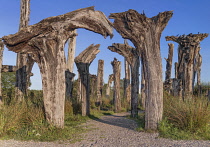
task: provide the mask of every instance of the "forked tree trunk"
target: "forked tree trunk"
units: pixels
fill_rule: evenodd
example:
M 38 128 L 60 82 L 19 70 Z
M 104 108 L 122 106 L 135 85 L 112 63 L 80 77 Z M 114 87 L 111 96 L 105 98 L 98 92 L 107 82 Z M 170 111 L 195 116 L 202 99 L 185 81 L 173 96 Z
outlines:
M 0 105 L 4 104 L 3 103 L 2 96 L 2 67 L 3 57 L 4 45 L 1 39 L 0 40 Z
M 67 99 L 70 99 L 72 97 L 73 85 L 73 81 L 75 74 L 73 73 L 74 61 L 75 56 L 76 44 L 76 35 L 77 37 L 76 29 L 73 31 L 72 32 L 74 35 L 69 39 L 68 44 L 68 55 L 66 71 L 66 95 Z
M 121 62 L 119 61 L 115 58 L 114 57 L 114 61 L 111 62 L 111 63 L 113 67 L 113 73 L 114 77 L 113 75 L 114 81 L 114 99 L 113 97 L 114 105 L 114 112 L 116 113 L 121 111 L 121 104 L 120 89 L 120 80 L 121 66 Z
M 124 86 L 124 97 L 129 105 L 130 107 L 131 101 L 131 91 L 130 76 L 130 66 L 126 59 L 126 57 L 124 61 L 125 67 L 125 71 Z
M 209 35 L 207 34 L 188 34 L 190 35 L 172 36 L 167 36 L 166 39 L 168 41 L 173 41 L 179 43 L 179 47 L 178 52 L 179 50 L 178 56 L 179 54 L 178 61 L 178 79 L 181 79 L 184 92 L 183 90 L 183 95 L 185 99 L 190 98 L 193 93 L 194 83 L 195 76 L 194 75 L 194 69 L 197 63 L 195 63 L 196 61 L 196 55 L 197 57 L 200 50 L 200 42 Z
M 110 15 L 109 18 L 114 18 L 114 28 L 121 34 L 124 39 L 129 39 L 133 43 L 136 48 L 139 55 L 142 59 L 145 66 L 145 70 L 146 92 L 146 97 L 145 120 L 145 129 L 157 130 L 158 124 L 162 119 L 163 109 L 163 93 L 162 70 L 162 65 L 160 53 L 160 39 L 162 31 L 163 31 L 172 15 L 172 11 L 167 11 L 159 14 L 151 18 L 147 18 L 144 14 L 140 14 L 134 10 L 130 10 L 120 13 L 115 13 Z
M 114 52 L 116 52 L 121 55 L 125 57 L 127 62 L 129 63 L 131 70 L 131 117 L 138 117 L 138 108 L 139 90 L 139 74 L 140 60 L 136 49 L 128 45 L 127 41 L 125 41 L 125 44 L 121 44 L 117 43 L 112 44 L 112 46 L 109 46 L 108 49 Z
M 8 49 L 17 53 L 22 52 L 32 54 L 33 59 L 37 62 L 41 72 L 42 78 L 44 101 L 44 105 L 45 109 L 46 119 L 55 126 L 60 128 L 64 128 L 64 114 L 65 88 L 65 76 L 66 64 L 64 52 L 64 46 L 67 40 L 73 35 L 71 31 L 78 28 L 84 28 L 91 31 L 98 33 L 106 37 L 108 35 L 112 36 L 112 24 L 105 16 L 102 12 L 95 11 L 93 7 L 89 7 L 64 14 L 59 16 L 47 18 L 36 24 L 27 27 L 22 29 L 15 34 L 6 36 L 3 37 L 4 42 Z M 75 21 L 75 17 L 77 18 Z
M 98 65 L 97 80 L 97 98 L 96 103 L 100 111 L 100 107 L 102 104 L 102 95 L 103 81 L 104 67 L 104 60 L 98 60 Z
M 27 69 L 27 61 L 28 55 L 26 54 L 19 53 L 18 52 L 17 57 L 16 65 L 18 69 L 16 72 L 16 81 L 15 96 L 18 101 L 22 101 L 24 99 L 24 95 L 28 94 L 27 93 L 28 83 L 26 83 L 30 80 L 28 80 Z M 19 30 L 28 26 L 30 13 L 30 0 L 21 0 L 21 8 L 20 21 Z
M 109 77 L 106 89 L 106 97 L 109 97 L 110 95 L 110 91 L 111 85 L 114 79 L 113 80 L 114 76 L 113 78 L 114 75 L 112 74 L 110 75 L 109 76 Z
M 80 83 L 81 85 L 80 90 L 82 106 L 82 116 L 85 116 L 90 115 L 90 86 L 89 67 L 92 62 L 96 57 L 96 55 L 101 51 L 98 48 L 101 46 L 98 44 L 96 45 L 91 45 L 81 53 L 75 58 L 75 62 L 77 66 L 80 78 Z

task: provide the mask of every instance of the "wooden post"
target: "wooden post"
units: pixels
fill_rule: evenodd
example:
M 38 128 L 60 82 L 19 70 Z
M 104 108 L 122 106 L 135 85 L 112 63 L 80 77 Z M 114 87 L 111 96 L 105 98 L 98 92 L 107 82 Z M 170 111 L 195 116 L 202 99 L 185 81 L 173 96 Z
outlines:
M 98 65 L 97 80 L 97 99 L 96 103 L 100 111 L 100 107 L 102 104 L 102 95 L 103 81 L 104 67 L 104 60 L 98 60 Z
M 179 54 L 178 63 L 178 79 L 182 79 L 183 91 L 184 89 L 183 94 L 184 98 L 191 98 L 191 96 L 193 93 L 193 89 L 194 87 L 193 82 L 195 77 L 194 74 L 194 68 L 196 60 L 195 60 L 197 55 L 198 55 L 200 48 L 200 42 L 207 37 L 208 37 L 208 34 L 188 34 L 190 35 L 172 36 L 167 36 L 166 39 L 168 41 L 173 41 L 178 43 L 179 45 L 179 50 L 178 56 Z
M 162 64 L 160 52 L 160 40 L 161 34 L 168 22 L 172 16 L 172 11 L 167 11 L 159 14 L 151 18 L 147 18 L 144 14 L 139 14 L 137 11 L 129 9 L 128 11 L 120 13 L 112 13 L 108 18 L 115 19 L 113 24 L 115 29 L 121 34 L 124 39 L 129 39 L 133 43 L 137 50 L 138 54 L 142 59 L 145 66 L 145 71 L 146 93 L 146 97 L 145 120 L 145 129 L 157 130 L 158 124 L 162 119 L 163 109 L 163 93 L 162 70 Z
M 73 81 L 75 74 L 73 73 L 74 61 L 75 56 L 76 42 L 76 35 L 77 37 L 76 29 L 71 32 L 74 34 L 70 39 L 69 37 L 68 46 L 68 55 L 66 71 L 65 74 L 66 72 L 66 95 L 67 99 L 70 99 L 72 97 L 73 85 Z
M 112 46 L 109 46 L 108 49 L 114 52 L 116 52 L 121 55 L 125 57 L 127 62 L 129 63 L 131 70 L 131 116 L 134 117 L 138 117 L 138 108 L 139 90 L 139 74 L 140 60 L 136 49 L 130 46 L 129 46 L 127 42 L 124 43 L 126 44 L 122 44 L 116 43 L 112 44 Z
M 106 89 L 106 97 L 109 97 L 110 95 L 110 88 L 112 83 L 114 79 L 113 80 L 114 76 L 112 73 L 110 76 L 109 74 L 109 77 Z
M 76 66 L 77 66 L 80 77 L 81 88 L 80 95 L 81 93 L 82 109 L 82 116 L 85 116 L 90 115 L 90 82 L 89 71 L 89 67 L 92 62 L 96 57 L 96 55 L 101 51 L 98 48 L 101 46 L 98 44 L 94 46 L 93 44 L 91 45 L 77 56 L 75 59 Z
M 119 61 L 115 58 L 114 59 L 111 63 L 113 67 L 114 83 L 114 99 L 113 97 L 114 105 L 114 112 L 116 113 L 121 111 L 121 104 L 120 89 L 120 80 L 121 66 L 121 62 Z
M 1 39 L 0 40 L 0 105 L 4 104 L 3 103 L 2 96 L 2 67 L 3 57 L 4 45 Z
M 66 64 L 64 52 L 64 47 L 67 40 L 73 35 L 71 31 L 75 29 L 82 28 L 101 34 L 105 37 L 109 35 L 112 36 L 112 26 L 111 22 L 107 19 L 103 13 L 99 11 L 95 11 L 93 7 L 81 9 L 61 15 L 47 18 L 36 24 L 27 27 L 22 29 L 18 32 L 16 34 L 5 36 L 2 38 L 5 44 L 9 50 L 16 52 L 22 52 L 32 54 L 33 60 L 37 62 L 42 76 L 42 83 L 44 100 L 45 114 L 47 121 L 57 127 L 62 128 L 64 127 L 64 107 L 66 87 L 65 82 L 65 76 Z M 77 18 L 75 21 L 75 17 Z

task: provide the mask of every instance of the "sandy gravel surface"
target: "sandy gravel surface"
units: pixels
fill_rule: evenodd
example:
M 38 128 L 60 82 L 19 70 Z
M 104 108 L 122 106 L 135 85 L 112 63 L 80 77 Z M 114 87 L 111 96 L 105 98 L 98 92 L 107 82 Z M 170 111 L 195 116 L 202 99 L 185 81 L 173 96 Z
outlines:
M 199 141 L 195 140 L 187 141 L 178 141 L 167 139 L 159 138 L 157 133 L 150 134 L 150 133 L 139 132 L 135 131 L 137 124 L 132 120 L 128 119 L 125 117 L 129 113 L 120 113 L 109 116 L 105 116 L 98 120 L 90 120 L 86 123 L 82 125 L 92 130 L 87 133 L 82 134 L 83 140 L 72 144 L 68 143 L 41 142 L 32 142 L 34 141 L 27 142 L 23 142 L 12 140 L 3 140 L 5 141 L 0 140 L 0 147 L 68 147 L 123 147 L 210 147 L 210 141 Z

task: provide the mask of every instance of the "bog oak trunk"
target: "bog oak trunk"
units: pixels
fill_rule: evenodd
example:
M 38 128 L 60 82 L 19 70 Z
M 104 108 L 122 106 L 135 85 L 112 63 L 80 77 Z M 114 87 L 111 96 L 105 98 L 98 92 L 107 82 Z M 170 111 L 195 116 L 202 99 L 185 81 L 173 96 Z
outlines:
M 139 90 L 139 74 L 140 60 L 136 49 L 130 46 L 129 46 L 127 42 L 124 43 L 126 44 L 122 44 L 116 43 L 112 44 L 112 46 L 109 46 L 108 49 L 114 52 L 116 52 L 121 55 L 125 57 L 127 62 L 129 63 L 131 70 L 131 116 L 134 117 L 138 117 L 138 108 Z
M 89 67 L 92 62 L 96 57 L 96 55 L 101 51 L 98 48 L 101 46 L 98 44 L 94 46 L 93 44 L 86 49 L 82 52 L 75 58 L 75 62 L 78 69 L 80 80 L 80 95 L 82 104 L 81 106 L 82 112 L 82 116 L 85 116 L 90 115 L 90 80 Z
M 147 18 L 144 14 L 140 14 L 134 10 L 130 10 L 120 13 L 114 13 L 109 16 L 109 18 L 114 19 L 114 28 L 121 34 L 124 39 L 129 39 L 133 43 L 137 50 L 138 54 L 142 59 L 145 67 L 146 98 L 145 115 L 145 129 L 156 130 L 159 122 L 162 120 L 163 106 L 163 93 L 162 70 L 162 65 L 160 53 L 160 39 L 162 31 L 163 31 L 172 15 L 172 11 L 168 11 L 160 13 L 158 15 L 151 18 Z
M 114 95 L 113 99 L 114 105 L 114 112 L 116 113 L 121 111 L 121 104 L 120 89 L 120 80 L 121 66 L 121 62 L 119 61 L 115 58 L 114 57 L 114 61 L 111 62 L 111 63 L 113 67 L 113 71 L 114 87 Z
M 47 18 L 36 24 L 27 27 L 22 29 L 17 33 L 12 35 L 4 36 L 3 40 L 8 49 L 15 52 L 20 53 L 18 52 L 28 53 L 32 55 L 32 57 L 38 64 L 42 78 L 43 91 L 44 99 L 44 103 L 46 118 L 48 122 L 53 124 L 54 126 L 62 128 L 64 127 L 64 104 L 66 88 L 65 85 L 65 78 L 66 62 L 64 52 L 64 47 L 66 42 L 69 38 L 73 36 L 72 31 L 78 28 L 84 28 L 91 31 L 101 34 L 105 37 L 109 35 L 112 36 L 112 24 L 101 11 L 95 11 L 93 7 L 88 8 L 80 9 L 61 15 Z

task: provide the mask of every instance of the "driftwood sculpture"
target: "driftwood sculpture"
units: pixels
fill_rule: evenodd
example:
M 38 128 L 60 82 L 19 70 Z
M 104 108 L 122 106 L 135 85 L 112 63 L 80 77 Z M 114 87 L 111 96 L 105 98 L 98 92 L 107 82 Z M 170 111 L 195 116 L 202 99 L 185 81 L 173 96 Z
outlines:
M 138 115 L 138 108 L 139 90 L 139 70 L 140 62 L 138 54 L 136 49 L 128 45 L 127 42 L 124 44 L 117 44 L 115 43 L 108 47 L 108 49 L 114 52 L 116 52 L 121 55 L 125 57 L 127 62 L 128 62 L 131 68 L 131 116 L 133 117 L 137 117 Z
M 163 95 L 162 72 L 162 65 L 160 53 L 160 39 L 162 31 L 163 31 L 172 15 L 172 11 L 167 11 L 159 14 L 151 18 L 147 18 L 144 14 L 140 14 L 134 10 L 130 10 L 120 13 L 115 13 L 110 15 L 108 18 L 115 19 L 113 24 L 115 29 L 121 34 L 124 39 L 129 39 L 134 45 L 137 50 L 139 56 L 141 56 L 143 62 L 141 63 L 145 65 L 145 69 L 146 95 L 145 121 L 145 128 L 155 130 L 157 129 L 158 123 L 162 119 L 163 107 Z
M 2 73 L 1 75 L 2 71 L 2 65 L 3 57 L 4 45 L 1 39 L 0 40 L 0 105 L 4 104 L 3 103 L 2 98 Z
M 81 9 L 54 17 L 47 18 L 36 24 L 20 30 L 19 32 L 13 35 L 4 36 L 3 39 L 8 49 L 17 53 L 19 52 L 30 53 L 33 59 L 38 63 L 42 77 L 43 92 L 44 98 L 44 102 L 46 118 L 49 122 L 58 127 L 64 127 L 64 113 L 65 87 L 65 74 L 66 66 L 64 52 L 64 46 L 67 40 L 73 35 L 72 30 L 79 28 L 84 28 L 91 31 L 101 34 L 105 37 L 109 35 L 112 36 L 112 25 L 111 23 L 102 12 L 94 10 L 94 7 L 90 7 L 88 8 Z
M 186 99 L 192 95 L 194 86 L 193 82 L 194 80 L 194 70 L 197 63 L 196 61 L 196 57 L 199 56 L 200 46 L 200 42 L 208 36 L 208 34 L 188 34 L 190 35 L 172 36 L 167 36 L 166 39 L 168 41 L 173 41 L 178 43 L 179 45 L 178 52 L 178 56 L 177 75 L 178 79 L 180 79 L 182 83 L 183 93 L 183 97 L 184 95 Z
M 71 38 L 69 38 L 68 44 L 69 42 L 68 47 L 68 57 L 66 65 L 67 65 L 66 70 L 66 95 L 67 99 L 70 99 L 72 96 L 73 85 L 73 81 L 75 74 L 73 73 L 74 61 L 75 56 L 76 44 L 76 35 L 77 37 L 76 29 L 71 32 L 74 34 Z
M 80 91 L 82 104 L 82 116 L 85 116 L 90 115 L 90 82 L 89 71 L 89 67 L 92 62 L 96 57 L 96 55 L 101 51 L 98 48 L 101 46 L 98 44 L 94 46 L 93 44 L 91 45 L 77 56 L 75 59 L 76 66 L 77 66 L 80 77 L 80 81 L 81 89 Z
M 102 95 L 103 81 L 104 67 L 104 60 L 98 60 L 98 65 L 97 80 L 97 98 L 96 103 L 100 111 L 100 107 L 102 103 Z
M 114 105 L 114 112 L 117 113 L 115 112 L 120 112 L 121 110 L 121 104 L 120 89 L 120 80 L 121 66 L 121 62 L 119 61 L 115 58 L 114 59 L 111 63 L 113 67 L 113 71 L 114 87 L 114 95 L 113 99 Z
M 114 75 L 112 74 L 110 74 L 109 77 L 106 89 L 106 97 L 109 97 L 110 95 L 110 91 L 111 85 L 114 80 Z

